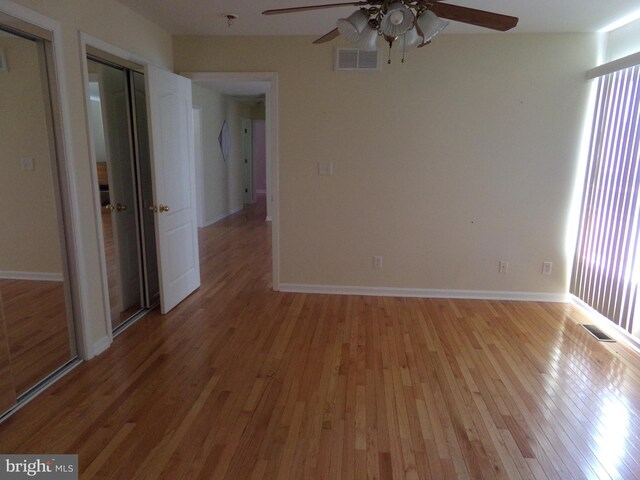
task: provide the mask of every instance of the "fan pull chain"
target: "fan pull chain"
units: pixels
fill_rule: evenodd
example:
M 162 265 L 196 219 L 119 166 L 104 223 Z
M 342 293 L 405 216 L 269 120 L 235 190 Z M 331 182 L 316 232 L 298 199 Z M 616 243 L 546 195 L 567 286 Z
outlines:
M 389 64 L 391 64 L 391 42 L 389 45 L 388 63 Z

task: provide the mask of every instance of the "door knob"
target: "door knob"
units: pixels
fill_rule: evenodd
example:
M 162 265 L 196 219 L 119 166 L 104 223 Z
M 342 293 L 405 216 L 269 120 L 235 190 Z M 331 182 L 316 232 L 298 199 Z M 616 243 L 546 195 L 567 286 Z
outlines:
M 170 210 L 169 206 L 165 205 L 159 205 L 159 211 L 162 212 L 168 212 Z
M 127 205 L 120 204 L 118 203 L 115 207 L 116 211 L 120 212 L 123 211 L 127 210 Z
M 150 205 L 149 207 L 148 205 L 148 210 L 154 213 L 155 213 L 159 210 L 158 209 L 155 205 Z
M 116 206 L 110 203 L 109 204 L 103 205 L 103 209 L 108 212 L 111 212 L 115 210 L 116 208 Z

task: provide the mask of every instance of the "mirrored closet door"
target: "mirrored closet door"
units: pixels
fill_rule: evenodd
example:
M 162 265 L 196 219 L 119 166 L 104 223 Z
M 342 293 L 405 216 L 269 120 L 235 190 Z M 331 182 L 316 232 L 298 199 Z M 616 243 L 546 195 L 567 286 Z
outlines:
M 100 191 L 100 207 L 109 298 L 109 304 L 112 327 L 115 332 L 129 320 L 157 303 L 159 294 L 157 268 L 154 218 L 146 111 L 145 87 L 143 74 L 92 54 L 88 60 L 90 104 L 89 110 L 95 154 L 97 178 Z
M 0 416 L 31 393 L 76 358 L 65 244 L 63 203 L 61 197 L 54 128 L 58 114 L 51 109 L 56 92 L 51 88 L 50 79 L 55 78 L 51 42 L 32 33 L 29 28 L 11 17 L 0 15 L 0 198 L 2 205 L 0 212 Z

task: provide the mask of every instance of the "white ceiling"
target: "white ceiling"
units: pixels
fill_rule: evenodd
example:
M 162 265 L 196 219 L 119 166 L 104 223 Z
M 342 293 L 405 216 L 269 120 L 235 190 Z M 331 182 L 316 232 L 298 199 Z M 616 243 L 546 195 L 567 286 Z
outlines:
M 173 34 L 204 35 L 321 35 L 334 28 L 336 19 L 349 15 L 357 7 L 348 7 L 272 16 L 261 16 L 262 10 L 336 2 L 340 0 L 118 0 Z M 514 32 L 595 32 L 624 17 L 640 10 L 639 0 L 458 0 L 451 3 L 519 17 L 520 21 Z M 474 33 L 488 30 L 453 22 L 445 33 Z M 239 15 L 239 19 L 230 28 L 222 14 L 233 13 Z

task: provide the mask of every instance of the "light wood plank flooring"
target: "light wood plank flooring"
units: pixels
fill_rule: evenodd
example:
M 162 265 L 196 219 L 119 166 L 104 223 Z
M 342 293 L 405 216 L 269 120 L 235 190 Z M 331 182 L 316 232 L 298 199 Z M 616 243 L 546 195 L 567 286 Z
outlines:
M 640 476 L 640 356 L 620 344 L 599 344 L 575 324 L 584 320 L 571 306 L 560 304 L 289 294 L 270 291 L 269 227 L 263 223 L 264 210 L 253 208 L 201 231 L 202 288 L 167 316 L 151 313 L 116 338 L 114 346 L 98 358 L 79 367 L 0 426 L 0 452 L 79 453 L 82 478 L 211 479 L 500 478 L 504 479 L 633 478 Z

